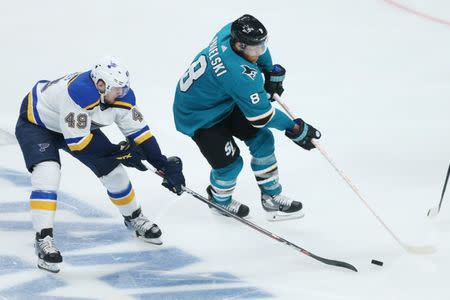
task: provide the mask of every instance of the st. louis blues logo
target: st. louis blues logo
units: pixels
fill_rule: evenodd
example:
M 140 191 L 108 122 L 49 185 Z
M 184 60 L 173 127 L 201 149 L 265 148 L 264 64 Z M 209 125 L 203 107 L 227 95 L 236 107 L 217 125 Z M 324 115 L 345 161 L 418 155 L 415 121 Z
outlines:
M 253 80 L 255 79 L 257 72 L 257 70 L 253 69 L 246 65 L 242 65 L 240 66 L 244 69 L 242 73 L 243 74 L 244 74 L 248 76 Z
M 47 148 L 51 145 L 48 143 L 40 143 L 42 144 L 38 144 L 39 148 L 40 153 L 41 152 L 45 152 L 46 151 L 46 147 Z

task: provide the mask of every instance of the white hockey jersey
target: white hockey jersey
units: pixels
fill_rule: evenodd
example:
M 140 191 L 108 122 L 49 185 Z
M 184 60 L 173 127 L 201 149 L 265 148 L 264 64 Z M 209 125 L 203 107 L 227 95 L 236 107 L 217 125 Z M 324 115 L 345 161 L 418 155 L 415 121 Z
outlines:
M 143 116 L 136 107 L 136 99 L 132 89 L 123 97 L 118 99 L 110 105 L 104 105 L 100 103 L 100 94 L 90 77 L 90 71 L 82 73 L 75 73 L 65 76 L 53 81 L 39 81 L 28 95 L 27 109 L 26 113 L 28 121 L 37 125 L 62 134 L 70 150 L 75 151 L 83 150 L 91 141 L 93 137 L 91 130 L 116 123 L 123 134 L 134 141 L 139 145 L 152 136 L 149 128 L 145 122 Z

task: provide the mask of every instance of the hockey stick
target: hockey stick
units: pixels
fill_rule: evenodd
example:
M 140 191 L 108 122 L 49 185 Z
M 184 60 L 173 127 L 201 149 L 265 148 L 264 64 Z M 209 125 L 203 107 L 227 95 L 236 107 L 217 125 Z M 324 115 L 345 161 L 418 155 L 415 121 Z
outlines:
M 430 209 L 429 210 L 427 214 L 428 217 L 435 217 L 440 211 L 442 203 L 446 189 L 449 177 L 450 171 L 450 164 L 449 166 L 446 177 L 441 195 L 441 198 L 438 206 Z
M 340 176 L 344 180 L 357 196 L 375 217 L 382 225 L 386 230 L 399 244 L 405 250 L 410 253 L 419 254 L 430 254 L 436 251 L 433 246 L 412 246 L 408 245 L 401 241 L 385 223 L 374 211 L 367 202 L 362 196 L 358 189 L 343 172 L 343 171 L 338 168 L 334 162 L 321 145 L 315 138 L 311 141 L 314 145 Z M 279 95 L 275 94 L 274 98 L 292 119 L 296 119 L 295 115 L 293 114 L 287 106 L 281 99 Z
M 195 198 L 203 202 L 208 205 L 213 207 L 220 211 L 224 214 L 235 219 L 236 220 L 267 236 L 296 250 L 304 254 L 325 264 L 345 268 L 357 272 L 357 269 L 352 265 L 348 263 L 341 261 L 324 258 L 314 254 L 283 238 L 278 236 L 271 232 L 243 218 L 237 216 L 229 212 L 221 206 L 214 203 L 208 200 L 208 199 L 192 190 L 184 186 L 183 185 L 183 190 Z M 146 167 L 154 173 L 160 176 L 163 176 L 147 162 L 143 161 Z

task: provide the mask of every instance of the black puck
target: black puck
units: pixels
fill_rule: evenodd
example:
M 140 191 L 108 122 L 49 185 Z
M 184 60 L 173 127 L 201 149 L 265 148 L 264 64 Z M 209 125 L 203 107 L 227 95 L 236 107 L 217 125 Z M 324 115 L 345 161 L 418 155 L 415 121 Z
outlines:
M 372 259 L 371 263 L 376 265 L 383 266 L 383 262 L 373 259 Z

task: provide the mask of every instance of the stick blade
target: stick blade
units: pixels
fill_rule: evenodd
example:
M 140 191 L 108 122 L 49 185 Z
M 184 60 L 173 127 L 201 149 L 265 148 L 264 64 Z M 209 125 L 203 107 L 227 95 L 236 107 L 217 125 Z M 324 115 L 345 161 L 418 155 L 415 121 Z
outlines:
M 304 253 L 319 261 L 326 264 L 338 267 L 340 267 L 351 270 L 355 272 L 358 272 L 358 270 L 352 265 L 348 263 L 341 261 L 324 258 L 313 254 L 308 252 L 309 253 Z
M 407 252 L 418 255 L 428 255 L 432 254 L 436 252 L 436 249 L 432 246 L 428 245 L 422 246 L 417 246 L 403 245 L 404 248 Z
M 338 261 L 337 263 L 331 264 L 338 267 L 340 267 L 345 268 L 351 270 L 355 272 L 358 272 L 357 268 L 350 264 L 345 262 L 342 262 Z
M 439 208 L 438 207 L 434 207 L 430 209 L 429 210 L 427 214 L 428 217 L 432 218 L 438 215 L 439 211 Z

